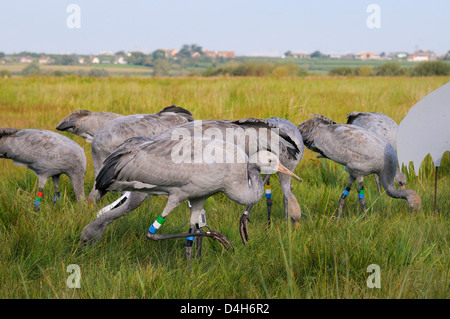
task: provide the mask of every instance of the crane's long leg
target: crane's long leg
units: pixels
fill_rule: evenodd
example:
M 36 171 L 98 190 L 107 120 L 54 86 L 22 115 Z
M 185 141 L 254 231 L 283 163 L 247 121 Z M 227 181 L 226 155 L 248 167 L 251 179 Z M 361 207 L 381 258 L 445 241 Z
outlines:
M 272 175 L 265 175 L 269 177 L 265 178 L 264 177 L 265 191 L 265 195 L 267 207 L 268 219 L 268 223 L 269 227 L 271 223 L 271 216 L 272 204 L 273 204 L 271 199 L 272 193 L 270 182 L 270 176 Z
M 199 199 L 194 199 L 190 201 L 190 208 L 191 212 L 190 219 L 190 226 L 189 233 L 194 233 L 199 232 L 200 227 L 206 226 L 206 218 L 204 214 L 204 210 L 202 208 L 207 198 L 208 197 L 204 197 Z M 200 258 L 201 252 L 202 237 L 197 237 L 191 236 L 186 238 L 185 248 L 186 258 L 189 264 L 191 259 L 193 242 L 194 242 L 194 238 L 196 239 L 198 254 Z
M 54 175 L 56 176 L 52 176 L 52 180 L 54 189 L 54 193 L 53 200 L 55 202 L 60 200 L 61 196 L 59 189 L 60 175 Z
M 341 196 L 339 201 L 338 214 L 338 220 L 340 219 L 345 202 L 345 199 L 349 193 L 351 186 L 356 179 L 356 178 L 351 175 L 349 177 L 349 181 L 346 188 L 343 192 Z
M 357 187 L 359 202 L 360 206 L 363 213 L 365 212 L 365 206 L 364 193 L 363 178 L 361 177 L 362 178 L 358 178 L 358 187 Z
M 249 221 L 250 223 L 249 214 L 250 212 L 253 206 L 254 205 L 249 205 L 241 216 L 240 219 L 239 226 L 240 224 L 239 229 L 240 235 L 244 245 L 246 245 L 246 244 L 248 240 L 248 230 L 247 225 Z M 270 180 L 270 176 L 269 174 L 264 177 L 263 183 L 266 184 L 266 182 Z M 268 205 L 268 209 L 269 211 L 269 207 Z
M 38 181 L 39 189 L 37 195 L 35 199 L 34 206 L 34 210 L 35 212 L 39 212 L 42 200 L 44 188 L 48 178 L 43 176 L 38 176 Z
M 86 226 L 82 231 L 81 240 L 83 244 L 92 244 L 100 238 L 104 231 L 111 222 L 120 217 L 132 211 L 141 205 L 146 198 L 148 194 L 140 192 L 131 192 L 129 196 L 123 204 L 119 206 L 117 206 L 113 209 L 98 215 L 98 218 Z
M 379 194 L 380 196 L 381 194 L 381 190 L 379 176 L 376 174 L 374 174 L 374 176 L 376 184 Z

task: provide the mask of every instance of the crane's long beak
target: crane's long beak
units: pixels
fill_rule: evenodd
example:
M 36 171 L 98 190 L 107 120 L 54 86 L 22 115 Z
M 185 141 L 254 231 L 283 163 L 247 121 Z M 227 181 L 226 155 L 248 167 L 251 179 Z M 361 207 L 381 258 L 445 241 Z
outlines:
M 295 174 L 280 163 L 277 166 L 277 171 L 284 174 L 288 175 L 295 178 L 300 181 L 301 181 L 301 178 L 300 178 Z

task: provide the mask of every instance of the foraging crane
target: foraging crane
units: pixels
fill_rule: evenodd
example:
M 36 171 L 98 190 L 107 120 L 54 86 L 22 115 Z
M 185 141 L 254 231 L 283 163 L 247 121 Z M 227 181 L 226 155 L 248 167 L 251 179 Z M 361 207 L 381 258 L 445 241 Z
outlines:
M 296 126 L 287 120 L 274 118 L 264 120 L 252 118 L 235 121 L 219 120 L 196 121 L 172 127 L 151 138 L 139 137 L 128 139 L 122 144 L 121 148 L 131 149 L 144 142 L 157 139 L 170 140 L 180 139 L 178 137 L 189 138 L 195 136 L 200 136 L 205 139 L 225 139 L 231 143 L 240 145 L 249 157 L 258 151 L 269 148 L 278 155 L 282 164 L 290 170 L 293 171 L 302 157 L 304 149 L 303 142 Z M 120 198 L 97 213 L 98 217 L 106 213 L 117 218 L 126 214 L 139 206 L 146 199 L 142 194 L 126 193 Z M 301 216 L 300 206 L 291 190 L 291 176 L 284 174 L 278 174 L 284 197 L 285 213 L 289 212 L 290 220 L 297 224 Z M 252 205 L 247 207 L 240 220 L 240 233 L 245 246 L 248 239 L 247 225 L 249 221 L 249 215 Z M 270 177 L 269 173 L 264 179 L 269 221 L 271 208 L 270 191 L 267 186 Z M 257 132 L 255 128 L 266 129 Z M 293 126 L 296 131 L 291 131 Z M 131 199 L 131 203 L 126 203 Z M 278 129 L 273 131 L 270 129 Z
M 95 133 L 109 121 L 122 116 L 118 114 L 114 113 L 106 112 L 93 112 L 86 110 L 76 110 L 71 113 L 62 119 L 58 125 L 57 125 L 56 129 L 60 131 L 67 131 L 71 133 L 75 134 L 83 138 L 85 138 L 86 142 L 91 143 Z
M 54 201 L 60 198 L 59 187 L 60 174 L 66 174 L 71 180 L 78 201 L 84 200 L 84 180 L 86 168 L 86 159 L 83 149 L 76 143 L 67 137 L 51 131 L 36 129 L 28 129 L 0 128 L 0 158 L 12 159 L 14 164 L 21 166 L 25 166 L 30 169 L 38 176 L 39 182 L 39 188 L 34 205 L 34 211 L 39 211 L 40 206 L 42 199 L 44 187 L 48 178 L 51 177 L 53 181 L 54 191 Z
M 365 113 L 361 112 L 352 112 L 347 115 L 347 124 L 356 125 L 376 134 L 378 136 L 386 140 L 394 149 L 397 153 L 397 138 L 398 124 L 388 116 L 384 114 L 376 112 Z M 402 172 L 400 168 L 397 168 L 395 179 L 399 185 L 400 188 L 405 189 L 406 183 L 407 182 L 406 177 Z M 375 178 L 377 187 L 380 194 L 380 185 L 378 176 L 374 174 Z
M 149 140 L 143 143 L 132 141 L 125 147 L 120 148 L 109 155 L 96 178 L 96 186 L 102 195 L 108 191 L 122 191 L 141 192 L 153 195 L 168 195 L 168 201 L 162 213 L 152 225 L 147 233 L 147 238 L 155 240 L 183 237 L 187 238 L 186 249 L 186 255 L 189 261 L 192 243 L 195 237 L 209 237 L 217 240 L 227 249 L 234 248 L 225 236 L 215 231 L 194 230 L 197 224 L 201 227 L 207 227 L 204 217 L 203 205 L 208 198 L 216 193 L 221 192 L 234 201 L 243 205 L 250 205 L 256 203 L 263 194 L 263 182 L 260 176 L 261 172 L 271 174 L 277 171 L 299 178 L 282 165 L 276 155 L 266 150 L 258 152 L 249 157 L 244 150 L 235 144 L 217 139 L 205 139 L 201 137 L 186 139 L 163 139 Z M 179 205 L 188 199 L 191 206 L 190 228 L 189 233 L 183 234 L 159 235 L 155 231 L 163 224 L 169 214 Z M 82 234 L 82 241 L 87 242 L 98 239 L 108 224 L 117 217 L 110 214 L 104 214 L 84 228 Z M 184 153 L 178 157 L 174 150 L 194 150 Z M 206 149 L 215 151 L 213 152 L 202 152 Z
M 298 127 L 301 133 L 305 146 L 313 151 L 318 152 L 320 157 L 327 158 L 345 166 L 347 171 L 350 175 L 348 184 L 339 201 L 338 219 L 340 218 L 346 198 L 354 181 L 358 181 L 357 192 L 358 190 L 359 203 L 363 212 L 365 211 L 363 177 L 372 174 L 376 174 L 380 177 L 381 183 L 389 196 L 395 198 L 401 198 L 406 200 L 411 208 L 415 210 L 420 210 L 421 199 L 414 190 L 404 189 L 397 190 L 394 186 L 393 180 L 396 173 L 397 165 L 397 158 L 394 148 L 385 140 L 373 133 L 353 125 L 343 124 L 337 124 L 333 121 L 321 115 L 316 116 L 300 124 Z
M 180 124 L 189 122 L 194 120 L 192 114 L 186 109 L 173 105 L 167 107 L 155 114 L 139 114 L 119 117 L 108 122 L 96 132 L 92 141 L 92 154 L 95 177 L 98 173 L 104 160 L 118 147 L 127 139 L 132 137 L 139 136 L 150 137 L 161 132 L 170 127 Z M 96 202 L 99 198 L 98 192 L 94 186 L 89 196 L 90 202 Z

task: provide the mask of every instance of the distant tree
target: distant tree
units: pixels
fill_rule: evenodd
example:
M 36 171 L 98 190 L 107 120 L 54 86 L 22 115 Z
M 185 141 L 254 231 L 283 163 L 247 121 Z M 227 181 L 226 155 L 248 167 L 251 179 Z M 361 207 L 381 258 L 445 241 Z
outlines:
M 152 54 L 152 55 L 153 60 L 161 59 L 165 59 L 166 57 L 165 52 L 163 50 L 159 49 L 157 50 L 155 50 Z
M 289 50 L 285 52 L 284 55 L 286 57 L 292 57 L 293 55 L 291 51 Z
M 2 58 L 6 55 L 5 54 L 4 52 L 0 52 L 0 58 Z
M 21 73 L 25 76 L 35 76 L 41 74 L 41 70 L 39 66 L 37 64 L 33 63 L 23 69 Z
M 344 76 L 353 75 L 354 73 L 352 68 L 351 67 L 343 66 L 338 66 L 340 67 L 335 67 L 329 71 L 329 74 L 332 75 L 339 75 Z
M 400 76 L 405 75 L 407 74 L 406 70 L 401 67 L 397 62 L 389 62 L 381 65 L 375 66 L 374 71 L 375 75 L 382 76 Z
M 154 76 L 165 76 L 169 75 L 170 71 L 170 64 L 164 59 L 156 59 L 153 64 L 154 72 Z
M 443 76 L 450 75 L 450 64 L 446 62 L 442 61 L 427 61 L 429 62 L 424 62 L 420 63 L 413 68 L 412 73 L 413 76 Z
M 78 64 L 78 56 L 74 54 L 70 55 L 64 55 L 61 57 L 60 64 L 63 65 L 74 65 Z
M 126 53 L 122 50 L 117 52 L 114 54 L 117 56 L 124 56 L 125 54 Z
M 317 50 L 318 51 L 314 51 L 311 55 L 310 54 L 311 58 L 319 58 L 324 56 L 321 52 Z
M 182 58 L 190 58 L 192 55 L 191 49 L 189 45 L 185 44 L 184 44 L 178 53 L 178 57 L 179 56 Z
M 201 55 L 205 54 L 204 53 L 201 46 L 199 46 L 196 44 L 191 44 L 190 48 L 191 54 L 196 53 L 196 52 L 200 54 Z

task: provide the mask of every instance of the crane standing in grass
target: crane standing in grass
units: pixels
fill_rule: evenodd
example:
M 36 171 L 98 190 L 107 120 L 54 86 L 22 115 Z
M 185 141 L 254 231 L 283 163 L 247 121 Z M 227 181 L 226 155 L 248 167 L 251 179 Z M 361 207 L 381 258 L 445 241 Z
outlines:
M 389 196 L 395 198 L 401 198 L 406 200 L 411 208 L 415 210 L 420 210 L 421 199 L 415 191 L 406 189 L 397 190 L 394 186 L 394 178 L 397 168 L 397 157 L 394 148 L 385 140 L 373 133 L 353 125 L 343 124 L 338 124 L 331 120 L 321 115 L 316 116 L 300 124 L 298 127 L 301 133 L 305 146 L 311 150 L 320 153 L 319 157 L 328 158 L 346 167 L 346 171 L 350 174 L 348 184 L 339 201 L 338 219 L 341 217 L 342 209 L 345 203 L 345 198 L 349 193 L 351 186 L 356 179 L 358 182 L 358 193 L 359 201 L 362 211 L 365 212 L 365 206 L 363 180 L 364 176 L 371 174 L 376 174 L 380 177 L 381 183 Z
M 28 129 L 0 128 L 0 158 L 12 159 L 15 165 L 24 166 L 30 169 L 38 176 L 39 182 L 39 188 L 34 205 L 34 210 L 39 211 L 45 185 L 48 178 L 51 177 L 53 181 L 55 202 L 60 197 L 59 188 L 59 180 L 61 174 L 66 174 L 70 179 L 72 183 L 76 197 L 79 201 L 84 200 L 84 180 L 86 168 L 86 159 L 83 149 L 76 143 L 67 137 L 51 131 L 36 129 Z
M 199 135 L 206 139 L 225 139 L 230 142 L 241 146 L 249 157 L 259 151 L 275 145 L 281 163 L 288 169 L 293 171 L 302 157 L 304 149 L 300 134 L 296 126 L 287 120 L 276 118 L 272 118 L 264 120 L 252 118 L 237 121 L 217 120 L 195 121 L 173 127 L 151 138 L 137 137 L 126 140 L 121 146 L 122 149 L 132 149 L 140 144 L 157 139 L 170 140 Z M 99 211 L 96 216 L 102 219 L 97 223 L 105 228 L 110 223 L 103 223 L 101 220 L 115 219 L 128 213 L 140 206 L 145 199 L 146 195 L 142 193 L 137 192 L 126 194 L 116 201 Z M 284 205 L 286 217 L 290 216 L 292 223 L 297 224 L 301 216 L 301 211 L 297 200 L 291 190 L 291 176 L 278 173 L 284 197 Z M 248 232 L 247 227 L 250 211 L 253 205 L 249 205 L 240 219 L 240 232 L 242 240 L 245 246 L 248 240 Z M 267 186 L 271 174 L 267 174 L 264 179 L 269 221 L 271 208 L 270 190 Z M 255 129 L 262 129 L 259 135 Z M 275 148 L 270 151 L 275 152 Z M 293 132 L 292 127 L 296 128 Z
M 227 249 L 234 248 L 225 236 L 215 231 L 196 229 L 196 225 L 207 227 L 204 215 L 203 206 L 207 198 L 221 191 L 232 200 L 244 205 L 251 205 L 258 201 L 263 194 L 263 182 L 260 176 L 261 172 L 268 173 L 282 172 L 298 179 L 298 177 L 282 165 L 276 155 L 268 151 L 260 151 L 250 157 L 237 145 L 217 139 L 210 140 L 195 138 L 178 140 L 164 139 L 152 140 L 141 143 L 132 142 L 126 147 L 120 148 L 111 154 L 106 160 L 96 179 L 96 186 L 102 194 L 108 191 L 136 191 L 154 195 L 168 195 L 168 201 L 162 213 L 152 225 L 147 233 L 147 238 L 156 240 L 170 238 L 187 238 L 186 249 L 186 257 L 190 260 L 192 243 L 195 237 L 209 237 L 217 240 Z M 168 215 L 179 205 L 186 200 L 190 201 L 191 208 L 190 227 L 189 233 L 183 234 L 160 235 L 156 234 L 157 229 L 164 223 Z M 88 242 L 99 237 L 105 228 L 116 216 L 105 214 L 84 228 L 82 234 L 82 242 Z M 195 151 L 183 154 L 181 158 L 174 159 L 173 149 L 193 149 Z M 201 143 L 202 149 L 214 150 L 214 156 L 195 149 L 195 143 Z
M 376 134 L 378 136 L 386 140 L 394 149 L 397 153 L 397 138 L 398 124 L 388 116 L 384 114 L 376 112 L 362 113 L 364 112 L 352 112 L 347 115 L 347 124 L 356 125 Z M 407 182 L 406 177 L 402 172 L 400 168 L 397 168 L 395 178 L 400 188 L 405 189 L 406 183 Z M 378 176 L 375 174 L 375 178 L 377 187 L 379 192 L 381 193 L 380 184 Z

